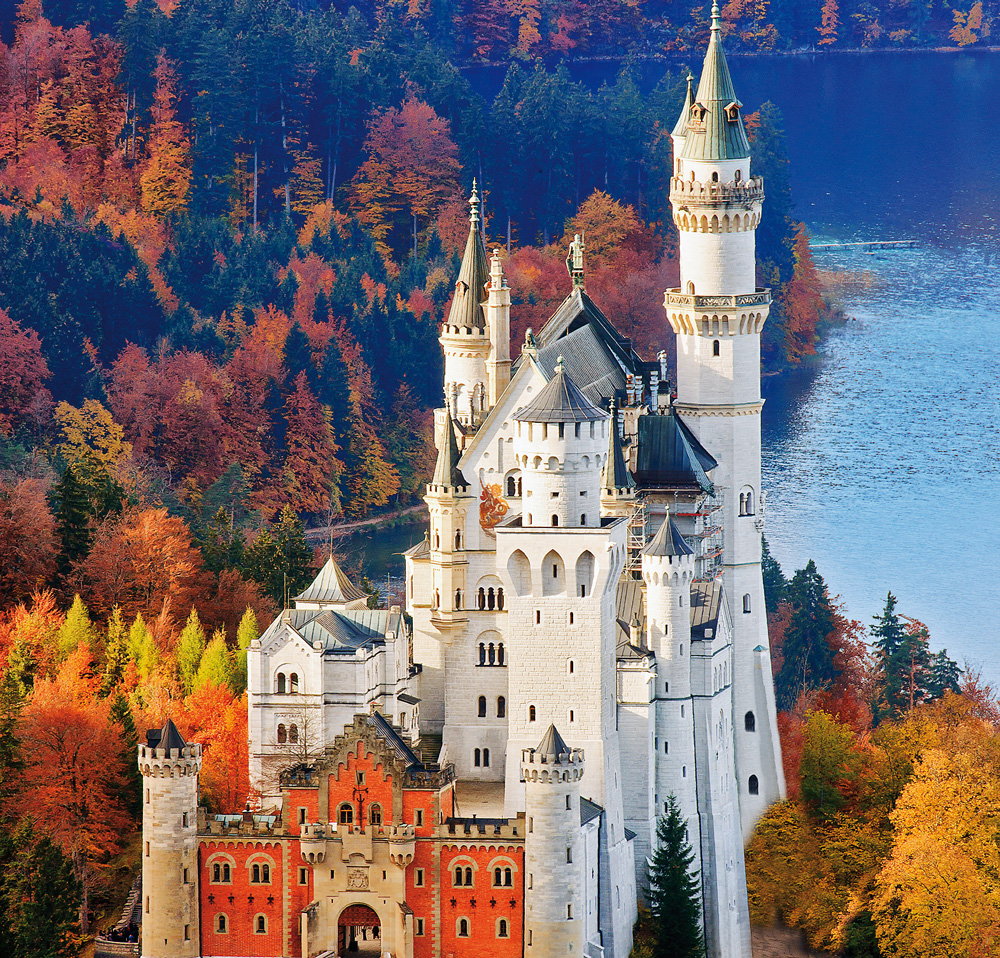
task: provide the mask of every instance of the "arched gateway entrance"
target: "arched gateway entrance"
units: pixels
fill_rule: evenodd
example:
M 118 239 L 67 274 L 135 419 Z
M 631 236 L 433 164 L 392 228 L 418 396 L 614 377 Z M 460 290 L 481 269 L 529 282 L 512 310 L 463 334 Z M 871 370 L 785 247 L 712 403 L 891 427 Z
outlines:
M 381 940 L 382 936 L 381 922 L 376 912 L 365 904 L 354 904 L 349 906 L 342 912 L 338 924 L 338 955 L 345 956 L 378 956 L 382 954 Z

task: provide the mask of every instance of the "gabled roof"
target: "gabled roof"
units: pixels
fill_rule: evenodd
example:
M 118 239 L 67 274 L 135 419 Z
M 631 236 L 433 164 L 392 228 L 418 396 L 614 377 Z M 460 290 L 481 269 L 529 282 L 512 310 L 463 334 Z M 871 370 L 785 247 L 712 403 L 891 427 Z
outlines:
M 455 423 L 449 415 L 444 427 L 444 432 L 441 445 L 439 449 L 434 472 L 431 481 L 431 486 L 456 487 L 467 488 L 469 484 L 462 473 L 458 466 L 460 456 L 455 435 Z
M 386 717 L 376 712 L 367 716 L 367 723 L 390 747 L 401 760 L 408 770 L 416 766 L 423 768 L 423 764 L 409 745 L 398 733 Z
M 536 754 L 544 762 L 555 764 L 560 764 L 571 755 L 571 750 L 564 741 L 553 724 L 550 724 L 540 743 L 534 750 Z
M 370 648 L 383 642 L 387 631 L 400 632 L 402 625 L 400 613 L 384 610 L 343 610 L 337 609 L 315 610 L 292 609 L 277 618 L 262 635 L 261 640 L 263 646 L 284 627 L 288 627 L 310 646 L 314 648 L 318 642 L 322 652 L 354 654 L 359 648 Z
M 740 108 L 722 46 L 720 13 L 717 1 L 712 8 L 712 23 L 709 43 L 694 104 L 689 110 L 681 157 L 685 159 L 708 160 L 744 159 L 751 155 Z M 694 110 L 704 110 L 704 116 L 699 119 L 694 116 Z M 727 108 L 735 108 L 733 120 L 727 114 Z
M 609 495 L 618 495 L 629 492 L 635 489 L 635 482 L 625 463 L 623 454 L 621 441 L 618 435 L 618 428 L 614 402 L 612 401 L 610 412 L 611 419 L 609 431 L 609 453 L 602 471 L 602 491 Z
M 153 729 L 147 730 L 147 745 L 154 748 L 176 750 L 185 748 L 187 744 L 170 718 L 168 718 L 160 730 Z
M 656 534 L 643 551 L 645 555 L 653 557 L 662 557 L 692 555 L 694 550 L 689 547 L 678 530 L 671 517 L 667 515 Z
M 635 481 L 641 489 L 696 487 L 705 492 L 713 492 L 713 485 L 707 474 L 718 465 L 672 408 L 668 414 L 639 416 L 637 420 L 637 441 L 638 445 Z
M 479 199 L 474 180 L 470 202 L 470 230 L 446 325 L 472 329 L 485 329 L 487 324 L 482 304 L 486 297 L 485 287 L 489 279 L 489 264 L 479 226 Z
M 604 809 L 599 805 L 584 797 L 580 797 L 580 825 L 585 825 L 602 814 Z
M 310 602 L 334 605 L 346 605 L 351 602 L 366 601 L 367 597 L 363 591 L 353 584 L 347 575 L 331 555 L 311 584 L 301 593 L 293 598 L 294 602 Z
M 561 356 L 555 370 L 555 374 L 530 403 L 516 412 L 513 418 L 517 421 L 543 423 L 600 421 L 607 418 L 607 414 L 584 395 L 565 371 Z

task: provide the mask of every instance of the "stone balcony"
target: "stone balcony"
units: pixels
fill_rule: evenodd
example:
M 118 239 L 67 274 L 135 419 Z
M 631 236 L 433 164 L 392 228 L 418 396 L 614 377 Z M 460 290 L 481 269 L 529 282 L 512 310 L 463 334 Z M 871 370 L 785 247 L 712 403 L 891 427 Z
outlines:
M 771 301 L 771 291 L 767 288 L 758 288 L 755 292 L 746 294 L 726 295 L 700 295 L 683 293 L 678 289 L 668 289 L 665 295 L 664 304 L 666 308 L 675 307 L 694 310 L 720 309 L 736 309 L 752 307 L 764 307 L 769 305 Z
M 728 183 L 702 182 L 695 180 L 685 180 L 680 177 L 673 177 L 671 181 L 670 200 L 675 207 L 688 209 L 716 207 L 723 205 L 738 205 L 748 209 L 754 205 L 762 203 L 764 198 L 764 186 L 762 177 L 753 177 L 745 181 L 733 181 Z

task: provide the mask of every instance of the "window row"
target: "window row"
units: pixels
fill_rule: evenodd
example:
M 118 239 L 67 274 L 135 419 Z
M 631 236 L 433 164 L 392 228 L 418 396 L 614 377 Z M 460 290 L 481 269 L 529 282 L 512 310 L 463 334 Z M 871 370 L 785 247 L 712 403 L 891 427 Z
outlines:
M 352 826 L 355 822 L 355 807 L 350 803 L 345 802 L 338 807 L 337 822 L 342 825 Z M 367 817 L 369 825 L 380 826 L 383 824 L 383 811 L 380 803 L 373 803 L 367 806 Z
M 453 886 L 466 888 L 474 887 L 474 869 L 470 866 L 458 865 L 453 868 Z M 513 888 L 513 867 L 498 867 L 492 869 L 492 888 Z
M 278 744 L 297 744 L 299 741 L 299 733 L 297 725 L 293 723 L 287 726 L 283 723 L 279 723 L 277 727 L 276 739 Z
M 480 642 L 478 651 L 479 653 L 479 660 L 478 664 L 481 666 L 506 666 L 504 643 L 488 643 Z
M 497 918 L 495 922 L 495 937 L 499 939 L 506 939 L 510 937 L 510 925 L 507 918 Z M 471 924 L 470 919 L 462 917 L 456 920 L 456 936 L 460 938 L 471 938 Z M 415 935 L 422 938 L 425 934 L 425 923 L 423 918 L 415 918 Z
M 490 750 L 487 748 L 475 748 L 473 756 L 473 763 L 475 767 L 490 767 Z
M 229 862 L 223 861 L 212 862 L 211 873 L 211 883 L 216 884 L 232 884 L 232 868 Z M 249 868 L 250 880 L 251 884 L 270 884 L 271 863 L 265 862 L 255 862 Z
M 499 718 L 506 718 L 506 702 L 504 696 L 498 696 L 496 702 L 496 716 Z M 486 696 L 479 696 L 478 701 L 478 717 L 483 718 L 487 717 L 487 700 Z
M 504 591 L 502 587 L 492 588 L 479 587 L 475 596 L 478 610 L 504 610 Z
M 298 694 L 300 690 L 299 683 L 299 677 L 297 673 L 293 672 L 286 677 L 285 672 L 278 672 L 275 677 L 274 687 L 277 694 Z
M 216 934 L 228 934 L 230 930 L 230 924 L 225 913 L 216 914 L 213 926 Z M 268 923 L 267 916 L 259 914 L 254 917 L 252 926 L 254 934 L 265 935 L 268 933 Z M 187 934 L 185 938 L 187 941 Z
M 529 705 L 528 710 L 528 721 L 533 724 L 537 719 L 537 711 L 535 705 Z M 575 710 L 570 708 L 567 712 L 567 719 L 570 724 L 575 723 Z

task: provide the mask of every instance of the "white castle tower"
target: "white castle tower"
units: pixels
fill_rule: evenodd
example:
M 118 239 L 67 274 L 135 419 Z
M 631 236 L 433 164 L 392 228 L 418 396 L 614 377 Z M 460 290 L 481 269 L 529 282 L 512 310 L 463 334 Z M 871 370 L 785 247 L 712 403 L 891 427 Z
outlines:
M 185 743 L 172 721 L 168 719 L 162 729 L 147 732 L 147 744 L 138 748 L 138 761 L 143 780 L 142 913 L 142 958 L 194 958 L 201 953 L 199 926 L 197 837 L 198 777 L 201 766 L 201 745 Z
M 490 269 L 480 230 L 479 201 L 475 180 L 470 199 L 470 231 L 447 321 L 443 325 L 440 340 L 444 353 L 444 382 L 445 404 L 452 417 L 465 425 L 478 424 L 488 406 L 489 393 L 487 363 L 489 359 L 493 373 L 503 375 L 504 365 L 503 347 L 492 348 L 484 302 L 487 298 L 486 285 L 490 278 Z M 498 321 L 504 314 L 504 287 L 500 286 L 492 299 L 490 312 Z M 509 381 L 509 346 L 506 355 L 506 373 Z M 506 308 L 509 316 L 509 291 L 506 291 Z
M 770 291 L 756 287 L 755 238 L 764 196 L 763 180 L 751 175 L 749 146 L 738 102 L 722 48 L 719 8 L 713 5 L 711 36 L 699 85 L 673 133 L 675 160 L 671 189 L 674 220 L 680 236 L 680 289 L 668 290 L 664 301 L 668 319 L 677 337 L 677 411 L 704 447 L 720 461 L 712 480 L 723 501 L 725 534 L 723 562 L 726 593 L 733 620 L 733 704 L 740 811 L 745 839 L 766 807 L 785 793 L 776 720 L 761 571 L 761 456 L 760 333 L 769 311 Z
M 626 557 L 626 519 L 600 519 L 601 473 L 612 427 L 607 413 L 589 401 L 567 375 L 560 360 L 552 377 L 527 406 L 514 413 L 513 454 L 523 477 L 522 514 L 496 528 L 497 567 L 508 593 L 507 616 L 509 710 L 505 798 L 507 815 L 524 809 L 525 793 L 521 778 L 521 751 L 537 742 L 538 730 L 559 723 L 587 753 L 588 760 L 581 784 L 581 794 L 604 808 L 608 821 L 598 859 L 608 887 L 618 890 L 600 901 L 606 954 L 628 954 L 633 917 L 630 890 L 634 888 L 634 860 L 624 827 L 622 774 L 617 721 L 615 591 Z
M 525 844 L 525 955 L 529 958 L 549 958 L 584 954 L 586 914 L 583 835 L 580 825 L 580 786 L 584 771 L 584 752 L 566 745 L 554 725 L 550 725 L 537 747 L 521 750 L 521 775 L 524 782 L 526 827 Z M 557 873 L 560 881 L 552 880 Z

